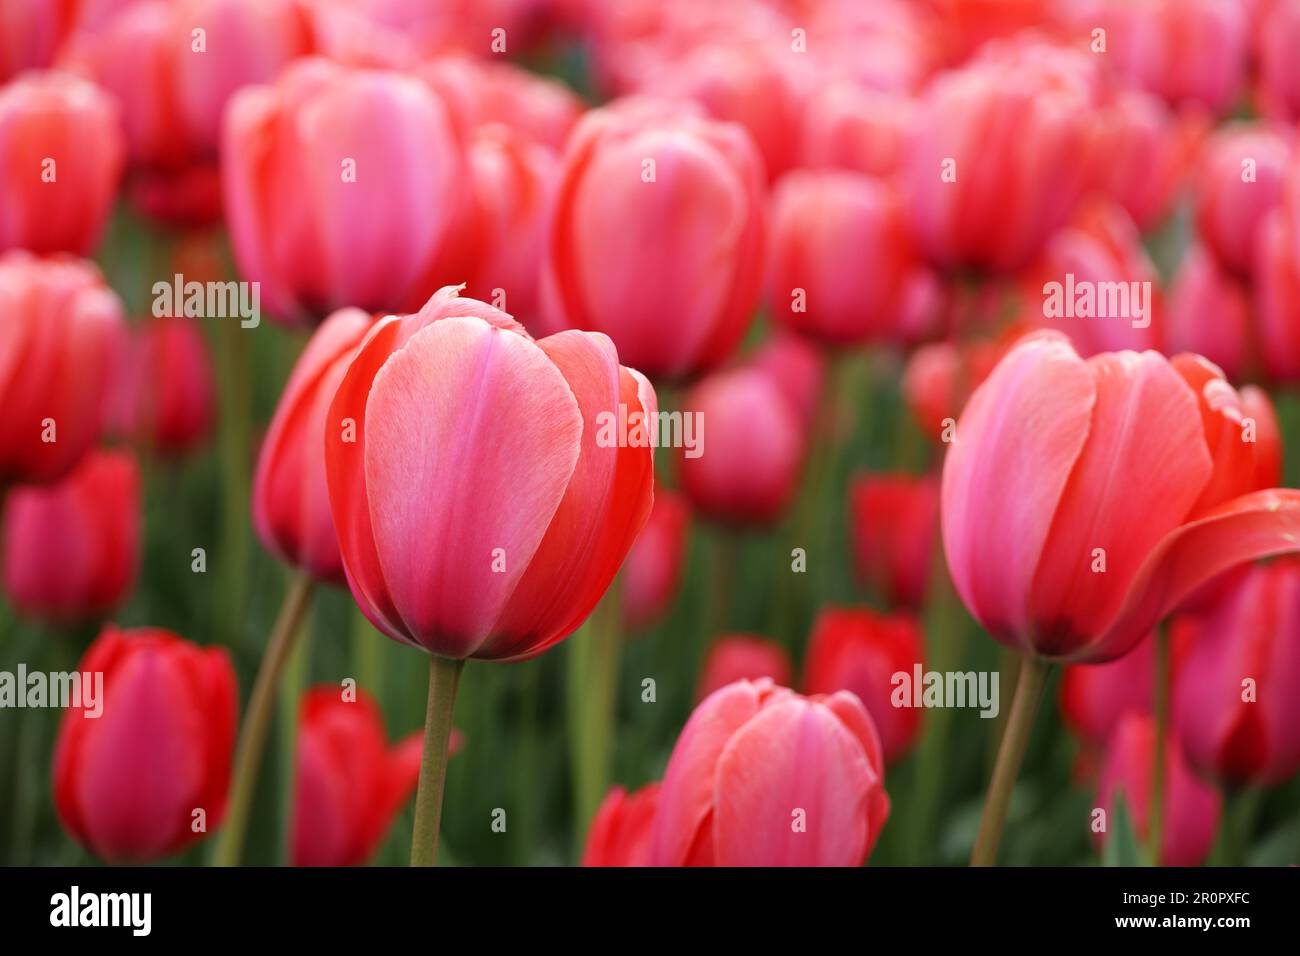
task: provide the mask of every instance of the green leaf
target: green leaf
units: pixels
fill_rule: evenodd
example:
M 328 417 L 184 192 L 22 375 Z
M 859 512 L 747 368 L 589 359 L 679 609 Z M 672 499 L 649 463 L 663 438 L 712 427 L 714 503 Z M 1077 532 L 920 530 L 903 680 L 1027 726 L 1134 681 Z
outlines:
M 1143 866 L 1147 862 L 1140 848 L 1124 798 L 1122 793 L 1117 793 L 1108 819 L 1108 836 L 1104 843 L 1102 858 L 1103 865 L 1128 867 Z

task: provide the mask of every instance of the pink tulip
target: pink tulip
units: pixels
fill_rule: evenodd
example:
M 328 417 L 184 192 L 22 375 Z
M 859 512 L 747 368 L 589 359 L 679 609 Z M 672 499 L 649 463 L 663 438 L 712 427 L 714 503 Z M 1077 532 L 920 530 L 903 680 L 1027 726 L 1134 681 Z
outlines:
M 761 281 L 763 249 L 762 165 L 748 136 L 737 126 L 703 119 L 677 104 L 634 99 L 588 114 L 573 133 L 565 156 L 547 248 L 545 283 L 553 325 L 604 332 L 612 338 L 625 359 L 650 376 L 683 377 L 714 367 L 732 353 L 752 319 Z
M 117 108 L 112 100 L 92 84 L 69 74 L 53 71 L 27 74 L 0 88 L 0 230 L 0 250 L 21 247 L 39 253 L 65 251 L 86 256 L 95 249 L 111 210 L 123 164 L 124 150 Z
M 897 760 L 914 744 L 920 731 L 922 715 L 920 708 L 895 706 L 893 699 L 897 686 L 893 680 L 894 674 L 905 673 L 911 680 L 916 666 L 924 666 L 924 639 L 918 620 L 906 614 L 887 616 L 864 609 L 827 608 L 819 613 L 812 630 L 805 663 L 805 690 L 811 694 L 828 694 L 847 690 L 861 701 L 879 732 L 886 764 Z
M 1236 274 L 1248 274 L 1257 256 L 1257 244 L 1262 222 L 1267 213 L 1281 203 L 1284 173 L 1293 165 L 1290 133 L 1280 128 L 1261 125 L 1236 124 L 1219 130 L 1207 144 L 1195 177 L 1197 224 L 1199 234 L 1224 268 Z
M 767 374 L 750 367 L 717 372 L 694 387 L 683 399 L 683 413 L 699 422 L 696 451 L 684 451 L 679 463 L 680 487 L 698 514 L 712 521 L 739 526 L 768 525 L 777 520 L 793 498 L 802 466 L 807 439 L 798 410 Z
M 5 594 L 19 612 L 56 623 L 83 620 L 108 614 L 131 594 L 139 566 L 141 515 L 139 471 L 134 458 L 122 452 L 92 451 L 86 455 L 69 475 L 54 485 L 17 487 L 5 498 L 3 512 L 3 577 Z
M 1218 792 L 1191 773 L 1177 738 L 1169 738 L 1164 755 L 1163 823 L 1159 859 L 1160 866 L 1196 866 L 1204 862 L 1213 846 L 1219 825 L 1221 802 Z M 1108 826 L 1114 826 L 1116 797 L 1121 794 L 1137 840 L 1147 841 L 1150 811 L 1152 779 L 1156 754 L 1156 731 L 1153 719 L 1148 715 L 1131 713 L 1122 719 L 1111 736 L 1100 775 L 1096 804 L 1106 809 Z M 1093 835 L 1099 847 L 1114 835 L 1109 831 Z
M 215 387 L 206 342 L 196 319 L 165 316 L 147 320 L 131 342 L 119 380 L 115 411 L 118 427 L 122 433 L 136 438 L 165 456 L 181 457 L 196 451 L 210 436 L 215 415 Z
M 860 172 L 871 176 L 888 177 L 897 172 L 905 161 L 907 144 L 915 121 L 915 104 L 910 100 L 897 94 L 874 90 L 852 82 L 840 82 L 810 97 L 804 109 L 804 120 L 800 136 L 802 165 L 812 168 L 833 168 Z
M 581 863 L 585 867 L 637 867 L 650 865 L 650 840 L 653 830 L 658 794 L 660 785 L 655 781 L 630 794 L 621 787 L 614 787 L 604 799 L 592 821 Z
M 653 495 L 653 450 L 641 434 L 609 435 L 623 405 L 630 422 L 656 415 L 654 391 L 643 375 L 621 366 L 615 349 L 604 335 L 570 331 L 535 341 L 507 314 L 445 287 L 417 315 L 384 317 L 363 341 L 330 406 L 325 432 L 326 475 L 340 550 L 353 596 L 372 623 L 386 635 L 443 657 L 512 660 L 536 655 L 578 628 L 604 594 L 650 512 Z
M 1154 683 L 1155 641 L 1147 636 L 1124 656 L 1104 664 L 1068 666 L 1064 669 L 1060 686 L 1060 710 L 1066 726 L 1090 748 L 1104 748 L 1112 733 L 1127 714 L 1151 714 Z
M 1227 590 L 1209 613 L 1183 622 L 1191 634 L 1186 655 L 1174 685 L 1173 707 L 1174 723 L 1192 765 L 1205 774 L 1234 785 L 1279 784 L 1300 770 L 1300 582 L 1300 561 L 1291 558 L 1253 567 Z
M 264 546 L 282 559 L 317 578 L 341 585 L 346 581 L 332 516 L 325 470 L 325 433 L 331 422 L 328 414 L 331 402 L 361 342 L 372 327 L 372 317 L 356 309 L 343 309 L 330 316 L 316 331 L 292 371 L 262 445 L 253 482 L 251 499 L 254 526 Z
M 114 370 L 118 367 L 125 332 L 121 303 L 92 264 L 65 257 L 39 259 L 19 250 L 0 255 L 0 408 L 0 486 L 10 482 L 50 482 L 66 476 L 101 434 Z
M 1295 119 L 1300 116 L 1300 74 L 1294 68 L 1294 51 L 1300 47 L 1300 7 L 1288 0 L 1266 4 L 1258 30 L 1259 79 L 1266 111 L 1282 119 Z
M 1247 368 L 1251 320 L 1247 291 L 1237 278 L 1227 273 L 1203 246 L 1197 245 L 1190 248 L 1173 279 L 1165 312 L 1165 337 L 1167 350 L 1171 353 L 1190 351 L 1203 355 L 1221 367 L 1230 378 L 1240 377 Z
M 883 339 L 892 329 L 913 260 L 906 232 L 903 210 L 893 190 L 887 184 L 856 173 L 836 171 L 797 171 L 780 180 L 773 194 L 768 289 L 768 305 L 777 319 L 790 329 L 829 345 L 843 346 Z
M 658 490 L 649 516 L 629 552 L 621 573 L 623 611 L 628 628 L 635 629 L 647 628 L 668 609 L 677 593 L 686 556 L 691 516 L 689 507 L 683 497 L 669 490 Z
M 1020 340 L 967 402 L 945 461 L 941 505 L 944 545 L 954 585 L 973 615 L 991 635 L 1010 646 L 1056 660 L 1100 663 L 1123 655 L 1162 618 L 1214 576 L 1246 561 L 1296 550 L 1300 523 L 1300 492 L 1284 489 L 1256 490 L 1258 442 L 1248 442 L 1241 399 L 1208 361 L 1187 355 L 1173 363 L 1156 353 L 1103 353 L 1084 361 L 1059 334 L 1039 333 Z
M 853 694 L 837 693 L 828 697 L 805 697 L 764 679 L 756 682 L 740 681 L 720 689 L 698 705 L 674 746 L 660 790 L 650 853 L 651 865 L 688 866 L 859 866 L 865 861 L 889 813 L 889 799 L 883 788 L 883 760 L 879 738 L 867 712 Z
M 306 325 L 345 305 L 372 311 L 416 309 L 439 285 L 438 276 L 452 272 L 462 282 L 466 266 L 454 260 L 468 203 L 464 193 L 468 177 L 462 145 L 452 115 L 440 96 L 420 80 L 394 72 L 356 68 L 313 58 L 294 63 L 272 86 L 244 89 L 233 98 L 225 118 L 223 185 L 234 253 L 245 277 L 262 283 L 263 303 L 278 320 Z
M 790 686 L 792 669 L 789 654 L 778 644 L 768 639 L 748 634 L 728 634 L 717 638 L 709 648 L 702 667 L 696 699 L 702 700 L 723 687 L 740 680 L 754 681 L 766 677 L 781 687 Z
M 1254 276 L 1254 304 L 1261 362 L 1269 376 L 1276 381 L 1290 383 L 1300 381 L 1300 235 L 1296 230 L 1296 218 L 1285 215 L 1279 210 L 1268 215 L 1261 225 Z
M 814 423 L 824 391 L 825 361 L 820 350 L 805 339 L 792 333 L 779 330 L 746 358 L 746 366 L 769 376 L 796 409 L 807 435 L 811 436 Z
M 60 45 L 65 39 L 75 22 L 79 0 L 7 0 L 0 8 L 0 83 L 5 83 L 22 71 L 43 68 L 50 66 Z
M 923 603 L 929 586 L 939 521 L 939 481 L 931 476 L 914 476 L 904 473 L 863 474 L 852 483 L 850 491 L 852 533 L 855 557 L 860 578 L 894 605 L 917 609 Z

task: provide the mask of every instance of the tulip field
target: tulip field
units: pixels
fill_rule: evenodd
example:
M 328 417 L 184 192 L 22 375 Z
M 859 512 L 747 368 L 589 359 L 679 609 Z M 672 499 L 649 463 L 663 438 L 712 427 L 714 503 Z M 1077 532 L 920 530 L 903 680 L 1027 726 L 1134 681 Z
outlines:
M 0 0 L 0 862 L 9 866 L 361 867 L 1291 867 L 1300 855 L 1300 0 Z M 87 925 L 75 884 L 50 926 Z

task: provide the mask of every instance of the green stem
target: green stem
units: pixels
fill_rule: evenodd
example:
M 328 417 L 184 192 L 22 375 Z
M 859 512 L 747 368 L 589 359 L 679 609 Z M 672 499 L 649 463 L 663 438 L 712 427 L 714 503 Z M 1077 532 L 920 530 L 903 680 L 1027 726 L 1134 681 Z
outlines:
M 233 866 L 239 863 L 258 775 L 281 675 L 295 643 L 314 585 L 313 579 L 304 572 L 297 572 L 285 595 L 257 674 L 237 745 L 229 800 L 224 824 L 219 835 L 213 862 L 218 866 Z
M 970 866 L 991 866 L 996 864 L 998 849 L 1007 814 L 1012 790 L 1024 756 L 1033 722 L 1045 686 L 1050 664 L 1038 658 L 1029 656 L 1023 659 L 1010 714 L 1001 742 L 977 836 L 970 861 Z
M 219 438 L 222 479 L 222 531 L 220 565 L 219 605 L 215 609 L 220 633 L 226 635 L 237 647 L 243 643 L 242 624 L 246 593 L 246 572 L 249 562 L 249 488 L 251 444 L 251 405 L 248 342 L 238 322 L 232 319 L 217 319 L 217 363 L 221 381 Z
M 574 833 L 579 849 L 585 837 L 587 828 L 607 790 L 610 781 L 611 747 L 614 726 L 622 640 L 621 625 L 621 593 L 617 579 L 592 615 L 590 625 L 572 639 L 574 643 L 570 650 L 569 699 L 571 711 L 570 736 L 572 751 L 573 792 L 575 822 Z
M 465 662 L 431 655 L 422 758 L 416 800 L 410 866 L 434 866 L 436 861 L 442 807 L 456 690 Z
M 1165 765 L 1166 740 L 1168 735 L 1169 685 L 1169 652 L 1167 628 L 1162 624 L 1157 626 L 1154 636 L 1156 643 L 1153 704 L 1155 720 L 1155 743 L 1152 772 L 1152 786 L 1150 798 L 1148 842 L 1148 852 L 1153 865 L 1160 866 L 1160 849 L 1162 845 L 1164 819 Z
M 280 795 L 281 849 L 287 860 L 292 858 L 292 834 L 294 799 L 297 780 L 297 743 L 300 703 L 310 680 L 310 650 L 311 638 L 310 627 L 303 627 L 301 637 L 292 648 L 280 682 L 278 717 L 278 731 L 280 758 Z

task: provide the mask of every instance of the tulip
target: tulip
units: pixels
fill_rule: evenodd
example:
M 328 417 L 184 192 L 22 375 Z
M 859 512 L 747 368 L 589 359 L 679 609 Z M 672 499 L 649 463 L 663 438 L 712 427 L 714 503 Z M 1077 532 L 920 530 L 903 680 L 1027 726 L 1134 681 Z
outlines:
M 1060 708 L 1065 724 L 1089 746 L 1103 748 L 1115 727 L 1128 713 L 1149 714 L 1152 708 L 1152 690 L 1154 685 L 1155 639 L 1145 638 L 1128 654 L 1107 663 L 1092 665 L 1071 665 L 1064 669 L 1060 690 Z
M 1221 801 L 1217 791 L 1196 778 L 1189 768 L 1177 739 L 1168 739 L 1163 756 L 1166 785 L 1163 798 L 1163 817 L 1165 825 L 1161 832 L 1158 866 L 1196 866 L 1204 862 L 1214 843 L 1220 819 Z M 1114 826 L 1117 797 L 1122 797 L 1138 841 L 1146 841 L 1151 823 L 1150 798 L 1157 746 L 1156 728 L 1150 716 L 1131 712 L 1120 721 L 1111 736 L 1100 775 L 1097 799 L 1098 806 L 1105 809 L 1108 825 Z M 1108 830 L 1094 835 L 1099 846 L 1112 836 Z
M 754 681 L 763 678 L 768 678 L 780 687 L 789 686 L 791 682 L 791 664 L 788 653 L 779 644 L 762 637 L 746 634 L 729 634 L 718 638 L 709 648 L 702 667 L 696 699 L 703 700 L 722 687 L 740 680 Z
M 83 675 L 103 673 L 102 713 L 83 706 L 64 711 L 53 760 L 52 787 L 55 807 L 64 827 L 84 847 L 110 863 L 148 861 L 180 852 L 220 825 L 224 813 L 231 752 L 235 731 L 237 683 L 227 652 L 219 647 L 202 648 L 162 629 L 120 630 L 109 625 L 87 651 L 77 668 Z
M 601 599 L 649 514 L 653 497 L 653 451 L 643 430 L 612 437 L 612 420 L 644 421 L 657 414 L 653 389 L 641 374 L 621 366 L 613 345 L 602 335 L 571 331 L 535 341 L 507 314 L 445 288 L 414 315 L 385 317 L 367 336 L 345 374 L 329 411 L 325 435 L 327 481 L 340 551 L 353 595 L 366 617 L 387 636 L 430 652 L 432 677 L 412 862 L 432 862 L 455 683 L 464 659 L 517 660 L 537 655 L 575 630 Z
M 210 435 L 215 414 L 215 387 L 205 339 L 196 321 L 189 318 L 165 316 L 147 321 L 131 343 L 119 382 L 114 411 L 120 432 L 137 438 L 166 457 L 182 457 L 198 449 Z
M 1263 125 L 1236 124 L 1220 129 L 1208 142 L 1195 177 L 1196 219 L 1199 234 L 1223 266 L 1236 275 L 1248 274 L 1258 255 L 1257 244 L 1263 218 L 1282 201 L 1284 175 L 1293 164 L 1290 134 L 1282 128 Z
M 306 15 L 298 0 L 181 0 L 175 3 L 149 2 L 127 6 L 99 29 L 83 31 L 72 45 L 66 60 L 121 101 L 131 170 L 127 190 L 136 206 L 151 217 L 183 225 L 211 223 L 221 216 L 221 203 L 216 161 L 224 109 L 236 90 L 251 84 L 269 82 L 292 60 L 311 51 L 312 39 Z
M 1289 383 L 1300 381 L 1300 257 L 1296 251 L 1300 246 L 1294 223 L 1296 219 L 1276 211 L 1266 217 L 1261 227 L 1257 252 L 1258 258 L 1255 270 L 1254 303 L 1261 361 L 1268 375 L 1275 381 Z
M 740 681 L 722 688 L 699 704 L 686 724 L 670 756 L 659 793 L 650 851 L 651 865 L 683 866 L 859 866 L 865 861 L 889 814 L 889 799 L 884 790 L 881 746 L 870 716 L 852 693 L 806 697 L 765 680 Z
M 1095 103 L 1093 67 L 1084 54 L 1060 49 L 998 42 L 969 66 L 938 76 L 920 102 L 905 175 L 912 226 L 923 251 L 937 265 L 948 268 L 964 265 L 1007 272 L 1026 265 L 1054 231 L 1064 225 L 1089 180 L 1094 137 L 1090 119 Z
M 850 490 L 850 499 L 854 550 L 860 578 L 885 596 L 891 605 L 918 609 L 924 601 L 931 575 L 939 518 L 939 483 L 934 477 L 897 474 L 863 475 L 854 481 Z
M 1173 722 L 1191 763 L 1199 772 L 1232 785 L 1277 784 L 1289 779 L 1300 767 L 1300 657 L 1295 648 L 1300 627 L 1300 562 L 1289 558 L 1253 567 L 1203 616 L 1182 621 L 1190 632 L 1189 647 L 1174 683 Z
M 554 326 L 607 332 L 625 360 L 648 375 L 681 378 L 712 368 L 729 356 L 750 324 L 760 289 L 763 258 L 763 165 L 746 133 L 737 126 L 703 119 L 683 105 L 634 99 L 588 114 L 573 132 L 564 158 L 546 253 L 544 295 Z
M 1294 68 L 1294 52 L 1300 44 L 1300 8 L 1289 2 L 1268 3 L 1261 13 L 1262 19 L 1258 29 L 1259 78 L 1266 112 L 1283 119 L 1300 117 L 1300 77 Z
M 65 252 L 88 256 L 98 243 L 111 209 L 125 158 L 117 108 L 112 99 L 89 82 L 68 74 L 52 71 L 27 74 L 0 88 L 0 168 L 4 177 L 0 192 L 0 249 L 25 248 L 36 253 Z
M 907 614 L 882 615 L 866 609 L 825 608 L 814 623 L 806 658 L 804 682 L 808 694 L 829 694 L 847 690 L 861 701 L 879 732 L 885 763 L 891 763 L 903 756 L 917 740 L 921 724 L 920 708 L 895 706 L 891 698 L 896 691 L 895 674 L 906 673 L 911 679 L 915 666 L 924 665 L 924 642 L 919 622 Z
M 323 685 L 307 691 L 300 704 L 295 773 L 292 851 L 293 866 L 350 866 L 364 863 L 375 851 L 415 787 L 419 771 L 421 743 L 418 731 L 389 747 L 379 706 L 360 690 L 355 699 L 346 699 L 337 685 Z M 451 751 L 457 749 L 454 736 Z
M 811 168 L 831 168 L 855 171 L 878 177 L 890 177 L 902 168 L 915 117 L 915 107 L 911 100 L 899 95 L 871 89 L 852 82 L 840 82 L 820 91 L 806 103 L 801 136 L 803 166 Z
M 640 867 L 650 865 L 650 844 L 660 784 L 653 782 L 631 794 L 620 787 L 613 787 L 601 804 L 591 824 L 581 863 L 585 867 Z
M 243 275 L 262 284 L 263 303 L 276 318 L 292 324 L 311 324 L 342 305 L 372 311 L 416 309 L 438 285 L 437 277 L 445 270 L 463 278 L 464 267 L 451 260 L 468 207 L 464 192 L 468 177 L 460 135 L 442 98 L 418 78 L 388 71 L 361 69 L 310 57 L 287 68 L 273 86 L 247 88 L 234 96 L 225 115 L 222 172 L 226 212 L 235 256 Z
M 777 319 L 791 329 L 830 345 L 846 345 L 882 339 L 891 328 L 912 262 L 902 209 L 892 189 L 884 183 L 859 174 L 837 171 L 798 171 L 782 179 L 773 192 L 767 302 Z
M 59 47 L 75 23 L 77 12 L 77 0 L 8 0 L 0 9 L 0 85 L 23 71 L 48 67 L 52 62 Z
M 1245 371 L 1248 361 L 1251 318 L 1247 292 L 1237 278 L 1227 272 L 1203 246 L 1197 245 L 1189 249 L 1173 280 L 1165 312 L 1165 336 L 1168 352 L 1191 351 L 1205 356 L 1225 370 L 1229 377 L 1238 377 Z
M 969 610 L 993 637 L 1026 653 L 972 862 L 992 863 L 1010 790 L 1042 688 L 1047 661 L 1102 662 L 1124 655 L 1167 614 L 1217 574 L 1254 559 L 1296 550 L 1300 523 L 1300 491 L 1257 488 L 1259 461 L 1276 453 L 1259 445 L 1242 412 L 1243 401 L 1210 362 L 1193 355 L 1171 361 L 1155 353 L 1104 353 L 1084 361 L 1060 334 L 1040 333 L 1020 340 L 967 403 L 945 462 L 941 495 L 943 539 L 953 583 Z
M 660 618 L 671 604 L 679 588 L 690 528 L 690 508 L 681 496 L 671 491 L 658 490 L 650 515 L 628 554 L 621 573 L 623 607 L 626 625 L 632 629 L 644 629 Z
M 811 436 L 823 393 L 826 364 L 819 349 L 801 337 L 788 332 L 779 331 L 747 357 L 746 365 L 767 375 L 781 389 L 798 413 L 807 435 Z
M 119 360 L 124 333 L 123 306 L 92 264 L 68 258 L 39 259 L 19 250 L 0 256 L 0 382 L 0 487 L 13 482 L 53 482 L 67 475 L 100 435 L 113 372 Z
M 138 469 L 134 459 L 126 453 L 93 451 L 84 456 L 72 472 L 55 485 L 15 487 L 4 501 L 3 544 L 4 589 L 16 609 L 34 617 L 61 622 L 97 617 L 112 611 L 130 594 L 139 564 L 141 518 Z

